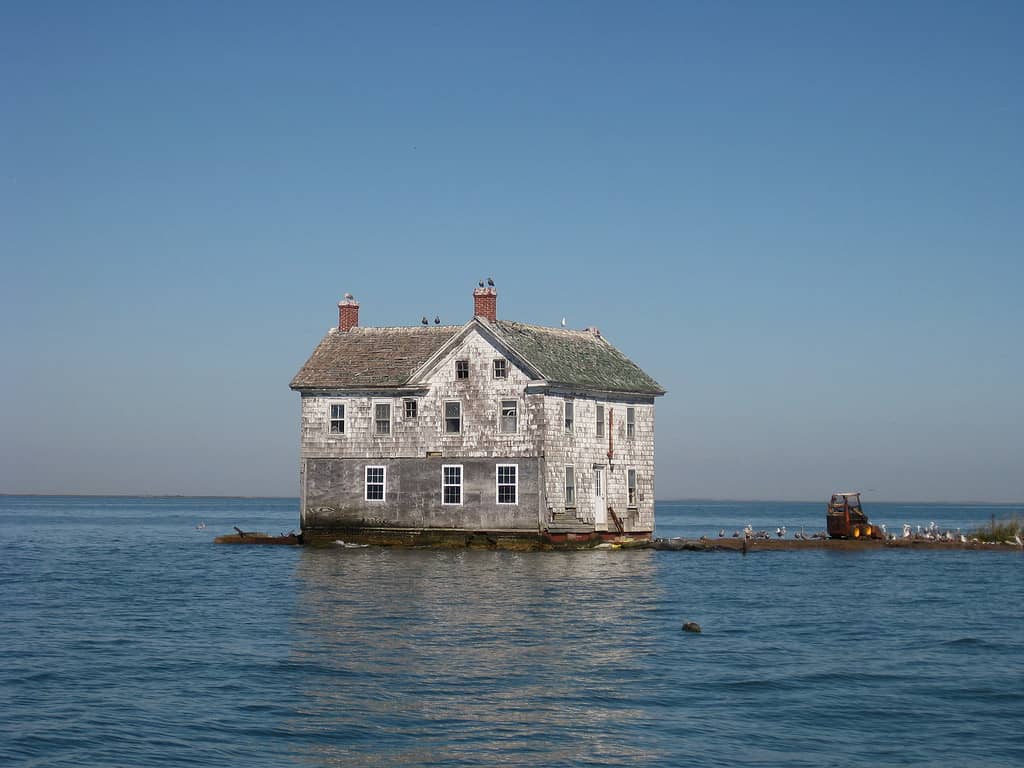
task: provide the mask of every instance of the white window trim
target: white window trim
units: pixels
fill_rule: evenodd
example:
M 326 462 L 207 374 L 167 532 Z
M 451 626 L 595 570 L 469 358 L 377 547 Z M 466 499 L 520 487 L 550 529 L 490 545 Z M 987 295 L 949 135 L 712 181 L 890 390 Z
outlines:
M 567 434 L 575 434 L 576 415 L 575 402 L 573 399 L 566 398 L 563 402 L 563 419 L 562 419 L 564 431 Z M 567 413 L 570 407 L 572 411 L 571 426 L 566 425 L 566 421 L 568 420 Z
M 577 489 L 577 476 L 574 465 L 564 465 L 563 478 L 563 493 L 565 497 L 564 502 L 564 506 L 568 508 L 576 508 L 578 503 L 577 500 L 578 496 Z M 567 490 L 569 486 L 567 482 L 566 483 L 568 473 L 564 470 L 568 470 L 572 468 L 573 484 L 572 482 L 573 494 L 573 499 L 569 501 Z
M 507 359 L 503 358 L 495 358 L 492 363 L 492 378 L 496 380 L 508 380 L 509 364 Z M 504 376 L 496 376 L 496 363 L 504 361 Z
M 441 502 L 443 506 L 462 506 L 464 498 L 464 470 L 462 465 L 443 464 L 441 476 Z M 454 487 L 453 484 L 445 484 L 445 470 L 449 468 L 459 468 L 459 482 L 458 486 L 460 491 L 459 496 L 460 502 L 445 502 L 445 487 Z
M 372 403 L 372 434 L 377 437 L 392 437 L 394 434 L 394 424 L 395 420 L 394 415 L 395 408 L 393 402 L 389 400 L 374 400 Z M 388 433 L 382 433 L 377 431 L 377 405 L 389 405 L 388 413 L 389 415 L 388 424 Z
M 364 469 L 364 501 L 374 503 L 382 503 L 386 501 L 387 497 L 387 467 L 384 465 L 367 465 Z M 368 485 L 369 487 L 368 475 L 370 469 L 382 469 L 382 499 L 372 499 L 368 497 Z
M 626 408 L 625 427 L 627 440 L 631 440 L 635 439 L 636 431 L 636 409 L 633 405 Z M 630 414 L 632 411 L 633 419 L 630 423 Z M 633 428 L 631 433 L 630 428 L 631 423 Z
M 349 410 L 347 400 L 327 400 L 327 432 L 329 437 L 345 437 L 348 433 Z M 332 417 L 332 406 L 339 405 L 343 407 L 345 415 L 341 420 L 343 424 L 343 432 L 335 432 L 331 430 L 331 422 L 335 420 Z
M 637 508 L 639 505 L 639 474 L 636 468 L 628 467 L 626 477 L 626 486 L 627 508 Z M 629 473 L 633 472 L 634 486 L 634 498 L 631 504 L 629 499 Z
M 464 430 L 464 410 L 461 405 L 461 400 L 453 399 L 447 399 L 443 401 L 442 418 L 442 435 L 451 435 L 462 434 Z M 448 418 L 447 413 L 447 405 L 450 403 L 457 403 L 459 406 L 459 430 L 456 432 L 448 432 L 447 425 Z
M 454 373 L 456 381 L 467 381 L 470 377 L 470 362 L 468 358 L 456 359 L 454 365 Z M 466 377 L 459 377 L 459 363 L 465 363 L 465 367 Z
M 519 417 L 521 409 L 518 398 L 504 398 L 499 400 L 498 417 L 498 422 L 499 434 L 508 435 L 518 434 L 519 430 Z M 516 410 L 515 421 L 515 429 L 512 431 L 505 431 L 503 428 L 504 419 L 503 412 L 505 402 L 514 402 Z
M 495 477 L 496 482 L 495 493 L 495 498 L 496 504 L 503 506 L 518 506 L 518 481 L 519 477 L 518 468 L 518 464 L 496 464 Z M 500 496 L 499 491 L 499 480 L 498 482 L 500 468 L 506 467 L 511 467 L 515 469 L 515 481 L 514 485 L 515 491 L 515 502 L 502 502 L 499 500 Z M 506 482 L 505 485 L 511 485 Z
M 408 419 L 418 419 L 420 414 L 419 403 L 418 398 L 402 398 L 402 416 L 403 420 Z M 407 406 L 410 402 L 413 404 L 416 411 L 416 415 L 412 416 L 407 415 Z

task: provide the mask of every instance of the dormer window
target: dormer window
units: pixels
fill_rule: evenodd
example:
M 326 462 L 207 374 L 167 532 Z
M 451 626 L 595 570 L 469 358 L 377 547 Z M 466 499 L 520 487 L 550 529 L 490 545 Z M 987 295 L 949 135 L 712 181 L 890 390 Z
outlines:
M 465 380 L 469 378 L 469 360 L 457 360 L 455 364 L 456 380 Z
M 495 359 L 493 362 L 493 375 L 494 379 L 507 379 L 507 361 L 504 359 Z

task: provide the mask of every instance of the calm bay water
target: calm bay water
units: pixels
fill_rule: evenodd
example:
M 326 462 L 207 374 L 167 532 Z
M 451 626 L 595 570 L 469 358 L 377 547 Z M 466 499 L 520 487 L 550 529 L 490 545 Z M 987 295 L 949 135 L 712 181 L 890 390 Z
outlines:
M 1024 765 L 1024 556 L 1019 552 L 787 552 L 750 554 L 631 551 L 547 553 L 213 546 L 212 538 L 235 525 L 277 533 L 297 526 L 295 500 L 0 497 L 0 766 L 664 765 Z M 715 535 L 719 528 L 822 529 L 824 503 L 658 503 L 659 536 Z M 871 517 L 895 530 L 904 522 L 966 528 L 1024 511 L 1021 507 L 869 505 Z M 703 624 L 700 636 L 679 631 L 686 619 Z

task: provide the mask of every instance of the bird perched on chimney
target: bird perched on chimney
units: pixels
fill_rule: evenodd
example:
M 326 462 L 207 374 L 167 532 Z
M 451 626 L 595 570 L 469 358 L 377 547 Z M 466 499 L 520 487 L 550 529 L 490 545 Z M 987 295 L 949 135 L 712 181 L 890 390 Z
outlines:
M 561 320 L 561 327 L 564 328 L 566 327 L 566 319 L 564 316 Z
M 421 318 L 421 322 L 424 326 L 428 325 L 428 320 L 426 316 L 424 316 Z
M 487 285 L 490 287 L 494 287 L 495 284 L 493 278 L 489 277 L 487 279 Z
M 436 315 L 434 319 L 434 323 L 435 325 L 439 325 L 441 321 L 440 320 L 439 316 Z
M 346 292 L 344 295 L 344 299 L 349 300 L 353 300 L 354 296 L 350 293 Z
M 481 280 L 478 282 L 478 286 L 481 288 L 485 287 L 484 286 L 484 282 L 485 281 Z

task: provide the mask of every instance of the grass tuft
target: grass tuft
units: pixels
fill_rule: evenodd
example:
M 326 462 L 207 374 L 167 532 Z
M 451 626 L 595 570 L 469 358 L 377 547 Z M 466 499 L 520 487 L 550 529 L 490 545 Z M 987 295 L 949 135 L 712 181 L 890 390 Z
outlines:
M 979 538 L 983 541 L 994 542 L 1013 542 L 1016 536 L 1020 535 L 1024 539 L 1024 529 L 1016 516 L 1008 520 L 997 521 L 994 517 L 989 525 L 983 526 L 971 532 L 971 536 Z

